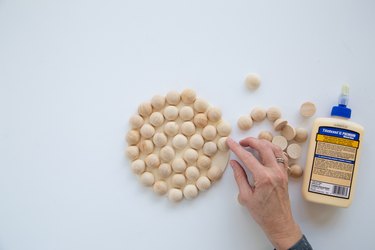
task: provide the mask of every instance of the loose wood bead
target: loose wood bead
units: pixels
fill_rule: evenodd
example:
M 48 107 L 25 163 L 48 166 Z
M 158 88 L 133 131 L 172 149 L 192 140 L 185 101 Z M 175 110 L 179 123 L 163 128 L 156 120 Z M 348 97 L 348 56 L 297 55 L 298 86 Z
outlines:
M 165 97 L 160 95 L 157 95 L 153 96 L 151 100 L 151 104 L 155 111 L 156 110 L 162 110 L 160 109 L 164 108 L 165 104 Z
M 197 163 L 197 167 L 201 169 L 208 169 L 211 165 L 211 158 L 207 156 L 203 155 L 200 155 L 198 158 Z
M 134 173 L 138 175 L 142 174 L 145 170 L 146 169 L 145 162 L 142 160 L 138 159 L 138 160 L 133 161 L 131 165 L 131 168 Z
M 167 93 L 166 98 L 166 102 L 171 105 L 175 105 L 179 104 L 181 96 L 180 95 L 177 91 L 171 91 Z
M 179 112 L 177 107 L 173 106 L 168 106 L 164 109 L 163 113 L 166 120 L 173 121 L 177 119 Z
M 282 130 L 281 132 L 281 136 L 282 134 L 288 141 L 293 139 L 295 137 L 296 133 L 295 128 L 288 124 L 286 124 Z
M 175 152 L 173 148 L 169 146 L 166 146 L 162 148 L 159 153 L 160 158 L 162 161 L 163 162 L 169 162 L 173 160 L 175 156 Z
M 154 135 L 155 131 L 154 127 L 149 124 L 145 124 L 141 127 L 140 131 L 140 135 L 141 134 L 143 138 L 148 139 L 152 137 Z
M 131 146 L 134 145 L 135 145 L 139 142 L 140 138 L 140 135 L 138 131 L 136 130 L 131 130 L 127 133 L 126 138 L 127 143 Z
M 172 176 L 172 180 L 171 180 L 173 187 L 176 187 L 181 188 L 185 186 L 186 184 L 186 179 L 184 175 L 182 174 L 175 174 Z
M 183 190 L 183 194 L 186 199 L 191 199 L 195 198 L 198 194 L 198 190 L 196 186 L 191 184 L 189 184 L 185 186 Z
M 186 147 L 187 143 L 187 139 L 184 135 L 180 134 L 178 134 L 173 138 L 172 142 L 173 146 L 177 149 L 184 149 Z
M 274 122 L 273 126 L 276 131 L 279 131 L 283 129 L 288 122 L 284 119 L 280 118 L 278 119 Z
M 260 85 L 261 84 L 261 80 L 259 75 L 255 73 L 251 73 L 247 75 L 245 79 L 245 85 L 246 85 L 248 89 L 252 90 L 256 90 Z
M 153 174 L 149 172 L 145 172 L 141 175 L 140 179 L 142 184 L 146 186 L 152 186 L 154 184 L 155 178 Z
M 151 155 L 148 155 L 145 159 L 146 166 L 152 168 L 157 168 L 160 164 L 160 160 L 158 156 L 159 155 L 153 154 L 149 154 Z
M 208 170 L 207 175 L 207 176 L 212 182 L 216 181 L 221 178 L 223 172 L 222 171 L 222 170 L 214 166 L 213 166 Z
M 296 130 L 296 134 L 295 138 L 294 138 L 296 142 L 300 142 L 301 143 L 306 141 L 308 136 L 308 133 L 306 129 L 302 128 L 297 128 Z
M 127 156 L 130 160 L 134 160 L 138 159 L 139 155 L 139 150 L 137 146 L 129 146 L 128 148 L 127 146 L 126 152 Z
M 197 99 L 194 103 L 194 108 L 197 112 L 201 113 L 205 112 L 208 108 L 209 106 L 208 102 L 203 99 Z
M 203 147 L 204 141 L 203 137 L 199 134 L 193 134 L 195 135 L 191 136 L 189 143 L 190 147 L 192 147 L 194 149 L 201 149 Z
M 183 157 L 186 162 L 190 164 L 195 163 L 197 161 L 198 157 L 199 156 L 197 151 L 193 149 L 190 148 L 188 149 L 184 152 Z
M 227 141 L 227 137 L 223 137 L 219 139 L 217 143 L 217 146 L 220 151 L 224 151 L 225 152 L 229 150 L 229 148 L 226 142 Z
M 304 117 L 310 117 L 314 115 L 316 111 L 316 108 L 314 103 L 310 102 L 306 102 L 302 104 L 300 108 L 300 114 Z
M 166 194 L 168 190 L 168 186 L 166 182 L 164 181 L 156 181 L 154 185 L 153 186 L 153 190 L 156 194 L 161 195 L 162 195 Z
M 217 134 L 216 128 L 212 125 L 207 125 L 202 131 L 202 135 L 204 139 L 209 140 L 209 141 L 214 140 Z
M 263 121 L 266 117 L 266 110 L 262 108 L 257 107 L 255 108 L 251 111 L 251 114 L 250 114 L 253 121 L 259 122 Z
M 183 194 L 181 190 L 179 189 L 173 188 L 169 190 L 168 195 L 168 199 L 173 202 L 178 202 L 182 200 L 183 198 Z
M 138 145 L 139 150 L 144 154 L 147 155 L 153 152 L 154 150 L 154 145 L 152 141 L 150 140 L 142 140 Z
M 242 130 L 248 130 L 252 127 L 253 123 L 252 118 L 249 116 L 245 115 L 240 117 L 239 118 L 237 122 L 237 126 Z
M 159 172 L 160 177 L 165 178 L 169 177 L 171 175 L 172 171 L 171 165 L 166 163 L 164 163 L 160 165 L 158 169 L 158 174 Z
M 198 179 L 200 175 L 200 172 L 198 168 L 194 166 L 191 166 L 186 169 L 185 174 L 188 180 L 190 180 L 194 181 Z
M 224 137 L 229 136 L 231 132 L 231 128 L 230 124 L 224 121 L 220 121 L 217 125 L 217 131 L 220 136 Z
M 196 99 L 196 94 L 194 90 L 190 89 L 186 89 L 182 91 L 181 96 L 182 102 L 186 104 L 193 104 Z
M 144 119 L 139 115 L 133 115 L 129 120 L 129 122 L 132 128 L 135 129 L 139 129 L 144 123 Z
M 178 133 L 179 129 L 179 127 L 177 123 L 175 122 L 167 122 L 164 126 L 164 132 L 169 136 L 174 136 Z
M 273 138 L 273 136 L 271 132 L 267 131 L 263 131 L 259 133 L 258 137 L 259 139 L 263 139 L 271 142 Z
M 188 106 L 185 106 L 181 108 L 179 112 L 179 115 L 182 120 L 185 121 L 191 120 L 194 116 L 194 112 L 192 108 Z
M 210 188 L 211 184 L 211 181 L 205 176 L 201 176 L 201 178 L 200 176 L 196 182 L 196 184 L 197 188 L 201 191 L 204 191 Z
M 212 156 L 216 154 L 217 150 L 217 144 L 211 141 L 210 142 L 206 142 L 203 147 L 203 153 L 208 156 Z
M 281 112 L 279 108 L 275 107 L 270 107 L 267 111 L 267 117 L 269 121 L 273 122 L 281 117 Z
M 289 167 L 289 172 L 291 176 L 297 178 L 302 176 L 303 172 L 302 167 L 297 164 L 293 164 L 293 165 Z
M 172 169 L 177 173 L 181 173 L 185 171 L 186 167 L 186 162 L 181 158 L 175 158 L 172 163 Z
M 154 127 L 158 127 L 162 125 L 164 122 L 164 116 L 159 112 L 153 112 L 150 117 L 149 120 L 150 124 L 154 126 Z
M 148 117 L 152 112 L 152 107 L 150 102 L 145 102 L 141 104 L 138 108 L 138 113 L 143 117 Z
M 162 147 L 166 145 L 168 141 L 168 140 L 165 134 L 161 132 L 157 132 L 159 133 L 155 133 L 155 135 L 153 137 L 153 141 L 154 145 L 158 147 Z
M 209 121 L 216 122 L 220 120 L 222 115 L 221 110 L 215 107 L 210 107 L 207 112 L 207 116 Z
M 191 136 L 195 133 L 196 129 L 194 123 L 190 121 L 182 123 L 181 128 L 181 133 L 186 136 Z
M 278 146 L 283 150 L 285 150 L 287 147 L 288 143 L 285 137 L 278 135 L 276 136 L 274 136 L 272 140 L 272 143 Z
M 295 143 L 291 144 L 287 147 L 287 152 L 288 156 L 292 159 L 298 159 L 301 155 L 301 150 L 302 152 L 301 146 Z
M 196 126 L 196 127 L 201 128 L 205 127 L 208 123 L 208 119 L 206 115 L 207 114 L 201 113 L 200 113 L 196 115 L 195 116 L 193 121 Z

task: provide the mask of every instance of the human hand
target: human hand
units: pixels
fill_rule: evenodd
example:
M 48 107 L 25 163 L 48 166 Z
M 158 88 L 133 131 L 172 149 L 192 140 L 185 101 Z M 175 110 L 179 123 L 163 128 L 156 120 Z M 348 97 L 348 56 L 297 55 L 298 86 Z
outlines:
M 246 206 L 251 215 L 263 230 L 273 245 L 278 249 L 287 249 L 293 246 L 302 236 L 299 226 L 294 221 L 291 211 L 288 189 L 288 176 L 287 172 L 288 160 L 281 148 L 265 140 L 249 137 L 240 141 L 240 145 L 232 139 L 228 138 L 227 143 L 230 148 L 250 171 L 254 180 L 254 184 L 250 186 L 246 173 L 240 163 L 234 159 L 230 161 L 239 190 L 238 200 L 242 205 Z M 259 153 L 260 161 L 257 160 L 252 153 L 248 152 L 244 147 L 248 147 L 254 149 Z M 284 159 L 284 163 L 278 163 L 276 158 L 280 157 Z

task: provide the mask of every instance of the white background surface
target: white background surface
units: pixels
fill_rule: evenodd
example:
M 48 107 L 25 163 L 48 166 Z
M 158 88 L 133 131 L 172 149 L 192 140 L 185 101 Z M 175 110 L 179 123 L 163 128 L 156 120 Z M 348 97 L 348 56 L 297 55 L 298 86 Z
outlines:
M 373 249 L 375 224 L 374 178 L 375 170 L 373 157 L 375 140 L 373 110 L 375 74 L 375 3 L 371 1 L 187 1 L 38 1 L 0 0 L 0 250 L 37 249 L 186 249 L 219 250 L 272 249 L 264 235 L 236 200 L 237 192 L 231 169 L 227 169 L 221 181 L 193 201 L 174 205 L 139 184 L 123 154 L 125 146 L 124 135 L 128 128 L 127 121 L 140 102 L 173 89 L 195 88 L 198 94 L 223 110 L 224 118 L 234 125 L 239 115 L 246 114 L 255 106 L 280 106 L 284 115 L 292 124 L 309 127 L 313 119 L 304 121 L 298 117 L 298 106 L 305 100 L 313 100 L 318 106 L 317 116 L 327 116 L 339 93 L 342 82 L 351 83 L 351 106 L 354 120 L 365 127 L 366 131 L 355 199 L 350 209 L 342 209 L 309 203 L 303 200 L 300 193 L 301 179 L 290 181 L 290 191 L 294 215 L 315 249 Z M 252 93 L 244 88 L 243 79 L 248 72 L 259 72 L 264 82 L 258 92 Z M 264 123 L 247 133 L 241 133 L 234 126 L 233 137 L 239 139 L 247 135 L 256 135 L 261 127 L 270 128 L 269 124 Z

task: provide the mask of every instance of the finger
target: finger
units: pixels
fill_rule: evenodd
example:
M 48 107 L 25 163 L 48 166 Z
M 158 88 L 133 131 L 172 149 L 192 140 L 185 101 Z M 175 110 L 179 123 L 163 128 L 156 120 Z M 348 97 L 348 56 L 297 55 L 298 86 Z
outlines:
M 243 168 L 237 161 L 231 159 L 230 163 L 232 167 L 234 174 L 235 179 L 238 186 L 239 191 L 238 200 L 242 205 L 247 202 L 247 200 L 251 197 L 253 193 L 253 189 L 249 183 L 248 180 L 247 175 Z
M 244 146 L 245 147 L 250 147 L 258 151 L 263 163 L 268 166 L 271 166 L 276 164 L 277 163 L 276 159 L 275 154 L 272 148 L 274 145 L 270 142 L 265 140 L 261 140 L 256 138 L 250 137 L 248 137 L 240 141 L 240 145 Z
M 255 176 L 258 172 L 262 170 L 261 168 L 262 166 L 259 162 L 251 153 L 247 151 L 241 146 L 237 143 L 231 138 L 229 137 L 226 142 L 231 151 L 234 152 L 237 156 L 246 166 L 252 173 Z
M 284 159 L 284 163 L 277 162 L 278 164 L 276 165 L 283 167 L 285 169 L 287 169 L 289 163 L 288 161 L 289 159 L 286 153 L 284 152 L 283 151 L 279 146 L 272 144 L 272 151 L 273 151 L 276 158 L 282 158 Z

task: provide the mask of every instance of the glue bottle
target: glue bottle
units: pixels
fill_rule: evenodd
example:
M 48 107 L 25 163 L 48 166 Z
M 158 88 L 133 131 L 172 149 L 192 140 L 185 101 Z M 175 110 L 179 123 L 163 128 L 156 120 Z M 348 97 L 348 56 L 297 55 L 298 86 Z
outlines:
M 344 84 L 339 100 L 338 105 L 333 107 L 329 118 L 318 118 L 314 121 L 312 129 L 308 152 L 302 187 L 302 192 L 305 199 L 312 202 L 342 207 L 348 207 L 351 203 L 353 198 L 359 161 L 364 130 L 362 126 L 349 120 L 351 116 L 351 110 L 347 106 L 349 98 L 349 86 Z

